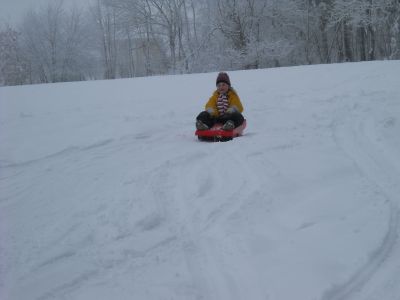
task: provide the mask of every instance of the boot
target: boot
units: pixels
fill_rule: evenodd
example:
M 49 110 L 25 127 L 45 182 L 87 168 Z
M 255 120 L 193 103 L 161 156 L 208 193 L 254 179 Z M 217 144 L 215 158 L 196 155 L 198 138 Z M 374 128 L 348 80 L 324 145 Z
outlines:
M 222 129 L 226 131 L 230 131 L 234 129 L 235 127 L 234 122 L 232 120 L 228 120 L 222 127 Z
M 196 129 L 199 130 L 207 130 L 210 128 L 200 120 L 197 120 L 196 123 Z

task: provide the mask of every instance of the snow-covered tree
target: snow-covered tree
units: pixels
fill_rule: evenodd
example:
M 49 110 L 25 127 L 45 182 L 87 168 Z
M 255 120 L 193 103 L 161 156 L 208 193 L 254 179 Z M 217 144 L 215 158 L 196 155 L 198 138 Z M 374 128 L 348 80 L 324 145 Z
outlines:
M 89 11 L 65 11 L 62 0 L 50 1 L 46 7 L 31 11 L 27 14 L 17 32 L 2 30 L 2 70 L 1 79 L 3 84 L 15 84 L 27 82 L 51 82 L 73 80 L 82 80 L 86 78 L 110 78 L 144 76 L 159 74 L 200 72 L 308 64 L 400 58 L 400 0 L 94 0 Z
M 69 11 L 64 10 L 62 1 L 49 2 L 46 7 L 36 10 L 30 10 L 25 17 L 21 27 L 22 39 L 24 51 L 24 55 L 29 62 L 31 67 L 33 82 L 52 82 L 65 81 L 84 80 L 88 72 L 92 66 L 90 62 L 92 60 L 89 48 L 90 42 L 90 34 L 85 30 L 86 26 L 84 19 L 81 13 L 76 9 Z
M 0 30 L 0 85 L 18 85 L 26 83 L 28 73 L 27 70 L 27 65 L 22 56 L 21 57 L 21 52 L 19 42 L 20 33 L 15 30 L 8 25 L 6 25 L 5 28 Z

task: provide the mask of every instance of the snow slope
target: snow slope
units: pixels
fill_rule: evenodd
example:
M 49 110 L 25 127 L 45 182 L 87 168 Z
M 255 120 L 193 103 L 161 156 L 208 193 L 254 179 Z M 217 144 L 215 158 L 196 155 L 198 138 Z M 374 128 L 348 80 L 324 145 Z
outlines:
M 205 74 L 0 88 L 0 299 L 260 299 L 277 300 L 400 299 L 400 242 L 399 238 L 400 172 L 400 61 L 391 61 L 230 72 L 231 79 L 244 104 L 248 127 L 244 136 L 227 143 L 202 143 L 194 137 L 194 118 L 213 91 L 216 74 Z

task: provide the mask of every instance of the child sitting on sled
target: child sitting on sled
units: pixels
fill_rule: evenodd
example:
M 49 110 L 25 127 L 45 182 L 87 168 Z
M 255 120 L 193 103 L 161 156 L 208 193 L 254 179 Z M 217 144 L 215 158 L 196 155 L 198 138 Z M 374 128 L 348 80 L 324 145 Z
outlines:
M 235 90 L 231 87 L 231 83 L 228 74 L 224 72 L 220 72 L 217 77 L 216 82 L 217 89 L 209 99 L 205 106 L 205 110 L 198 115 L 196 119 L 196 128 L 199 130 L 206 130 L 212 127 L 217 123 L 223 123 L 222 129 L 228 131 L 232 130 L 237 127 L 243 124 L 244 120 L 242 113 L 243 107 L 239 97 Z

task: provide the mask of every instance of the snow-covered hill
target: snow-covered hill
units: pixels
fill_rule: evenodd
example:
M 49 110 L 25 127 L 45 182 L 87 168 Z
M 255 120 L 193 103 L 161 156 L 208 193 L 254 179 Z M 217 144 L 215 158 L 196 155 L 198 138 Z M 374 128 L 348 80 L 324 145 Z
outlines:
M 231 80 L 244 104 L 248 127 L 244 136 L 227 143 L 202 143 L 194 137 L 194 119 L 213 90 L 216 74 L 207 74 L 0 88 L 0 299 L 236 299 L 301 300 L 310 299 L 395 300 L 400 298 L 400 195 L 400 61 L 390 61 L 230 72 Z

